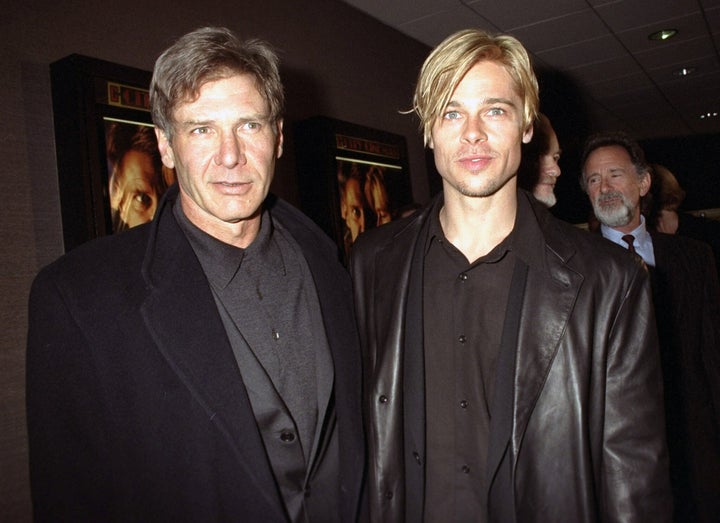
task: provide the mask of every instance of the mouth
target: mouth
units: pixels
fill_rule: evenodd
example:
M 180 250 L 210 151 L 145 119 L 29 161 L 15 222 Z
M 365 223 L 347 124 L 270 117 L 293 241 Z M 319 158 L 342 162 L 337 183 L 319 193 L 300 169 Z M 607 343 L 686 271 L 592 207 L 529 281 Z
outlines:
M 228 182 L 222 181 L 220 182 L 214 182 L 213 184 L 221 193 L 231 195 L 236 195 L 248 193 L 252 186 L 252 182 Z
M 458 163 L 468 170 L 475 171 L 485 168 L 493 159 L 490 155 L 481 154 L 483 155 L 473 154 L 470 155 L 463 156 L 458 159 Z
M 602 207 L 608 207 L 616 205 L 617 203 L 621 201 L 621 198 L 617 196 L 614 195 L 601 198 L 597 199 L 597 204 Z

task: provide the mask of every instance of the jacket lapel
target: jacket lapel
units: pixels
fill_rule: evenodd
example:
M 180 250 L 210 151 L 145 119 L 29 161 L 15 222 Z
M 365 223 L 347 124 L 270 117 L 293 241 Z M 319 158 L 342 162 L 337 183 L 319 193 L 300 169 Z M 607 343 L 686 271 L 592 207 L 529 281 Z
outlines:
M 529 270 L 525 297 L 518 336 L 518 352 L 516 356 L 516 373 L 514 379 L 515 394 L 514 409 L 515 425 L 513 431 L 513 454 L 516 454 L 530 416 L 551 367 L 575 304 L 583 277 L 565 265 L 565 260 L 558 258 L 556 254 L 549 252 L 547 257 L 548 263 L 547 272 Z
M 547 229 L 555 226 L 546 220 L 544 210 L 533 223 L 524 240 L 534 242 L 532 249 L 544 254 L 540 257 L 541 262 L 528 266 L 524 290 L 520 289 L 522 301 L 514 306 L 520 307 L 519 323 L 514 351 L 514 366 L 502 366 L 502 353 L 498 365 L 488 459 L 488 477 L 510 482 L 506 487 L 512 490 L 512 473 L 515 463 L 505 461 L 509 459 L 515 460 L 528 422 L 558 349 L 577 298 L 583 279 L 582 275 L 569 268 L 567 263 L 574 253 L 574 247 L 564 243 L 562 233 Z M 507 465 L 510 476 L 506 477 L 499 473 L 501 466 Z M 487 486 L 490 492 L 495 485 L 491 483 Z
M 340 454 L 342 510 L 344 520 L 354 518 L 358 508 L 365 458 L 360 396 L 361 386 L 361 363 L 359 341 L 352 306 L 352 288 L 349 277 L 337 265 L 339 260 L 329 258 L 327 254 L 334 251 L 335 247 L 329 238 L 325 238 L 327 245 L 318 245 L 319 238 L 317 226 L 287 203 L 276 199 L 271 195 L 266 202 L 275 222 L 287 230 L 300 247 L 313 277 L 332 360 L 329 366 L 321 365 L 317 371 L 325 374 L 332 388 L 323 395 L 324 400 L 334 393 L 335 412 L 337 416 Z M 323 407 L 327 407 L 328 401 L 321 401 Z
M 236 456 L 243 476 L 253 479 L 261 498 L 266 502 L 269 519 L 283 519 L 285 515 L 277 510 L 283 505 L 276 488 L 245 388 L 208 283 L 191 247 L 172 215 L 171 205 L 166 202 L 155 220 L 145 259 L 143 272 L 149 289 L 147 297 L 141 307 L 141 313 L 158 348 L 170 366 L 227 440 L 228 446 Z

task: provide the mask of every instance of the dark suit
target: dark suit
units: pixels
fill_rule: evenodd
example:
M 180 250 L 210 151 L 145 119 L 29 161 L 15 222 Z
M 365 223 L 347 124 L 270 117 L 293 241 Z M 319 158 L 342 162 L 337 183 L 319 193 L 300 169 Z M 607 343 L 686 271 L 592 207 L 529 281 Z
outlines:
M 79 247 L 41 271 L 33 285 L 30 301 L 27 390 L 31 483 L 36 520 L 61 521 L 282 521 L 287 518 L 240 373 L 205 275 L 169 204 L 178 191 L 170 190 L 154 222 Z M 341 511 L 343 521 L 355 520 L 358 509 L 364 457 L 360 411 L 360 357 L 353 317 L 349 277 L 336 260 L 335 247 L 314 224 L 286 203 L 269 198 L 267 207 L 301 247 L 314 279 L 334 367 L 334 400 L 339 438 Z M 312 496 L 324 496 L 324 492 L 308 492 Z
M 676 522 L 715 522 L 720 515 L 720 292 L 711 250 L 708 245 L 680 236 L 651 232 L 656 265 L 651 271 L 654 297 L 663 367 L 671 477 L 675 499 Z
M 557 220 L 525 192 L 518 193 L 518 213 L 529 214 L 528 233 L 517 241 L 529 242 L 542 261 L 514 274 L 506 318 L 514 318 L 518 325 L 506 322 L 496 371 L 495 394 L 492 404 L 487 476 L 490 521 L 517 522 L 668 521 L 671 512 L 664 428 L 660 367 L 647 272 L 640 261 L 631 259 L 617 246 Z M 371 514 L 378 521 L 422 521 L 425 449 L 424 411 L 423 324 L 433 319 L 422 317 L 423 253 L 431 205 L 411 217 L 362 234 L 354 246 L 351 266 L 365 367 L 365 406 L 370 462 L 368 485 Z

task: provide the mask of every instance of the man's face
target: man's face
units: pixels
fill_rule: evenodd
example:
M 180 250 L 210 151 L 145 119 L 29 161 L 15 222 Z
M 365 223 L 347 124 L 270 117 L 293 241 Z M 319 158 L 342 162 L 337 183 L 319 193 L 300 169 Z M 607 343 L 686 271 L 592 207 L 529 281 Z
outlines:
M 360 182 L 355 178 L 348 178 L 345 184 L 343 196 L 341 200 L 341 214 L 350 232 L 353 243 L 358 235 L 364 231 L 365 227 L 365 218 L 363 197 Z
M 611 145 L 598 148 L 588 155 L 583 170 L 583 174 L 588 194 L 596 216 L 600 222 L 608 226 L 628 233 L 640 225 L 640 200 L 648 191 L 650 187 L 650 175 L 646 172 L 639 176 L 626 149 L 618 145 Z
M 151 156 L 144 152 L 131 150 L 122 157 L 112 178 L 110 186 L 110 200 L 112 212 L 117 214 L 117 220 L 114 226 L 116 232 L 145 223 L 151 220 L 157 207 L 158 197 L 153 182 L 162 174 L 156 173 Z
M 538 166 L 539 172 L 538 181 L 533 189 L 533 193 L 536 199 L 548 207 L 553 207 L 557 202 L 554 190 L 558 178 L 561 174 L 561 170 L 558 163 L 560 158 L 561 152 L 556 134 L 551 128 L 548 134 L 548 143 L 549 147 L 545 154 L 541 155 L 538 160 Z
M 228 224 L 234 224 L 244 221 L 259 220 L 261 205 L 268 193 L 274 172 L 275 161 L 282 153 L 282 122 L 275 123 L 269 120 L 269 106 L 255 86 L 254 79 L 248 75 L 237 75 L 209 82 L 202 86 L 197 99 L 180 103 L 173 112 L 173 137 L 170 143 L 162 131 L 158 131 L 158 142 L 164 165 L 175 168 L 184 212 L 195 225 L 214 236 L 220 237 Z
M 434 123 L 429 146 L 433 148 L 436 166 L 442 178 L 446 197 L 489 197 L 502 190 L 516 192 L 515 176 L 520 162 L 521 142 L 527 143 L 532 136 L 532 129 L 524 131 L 522 122 L 523 106 L 520 96 L 516 93 L 512 79 L 503 66 L 491 61 L 481 61 L 474 65 L 457 86 L 444 112 Z

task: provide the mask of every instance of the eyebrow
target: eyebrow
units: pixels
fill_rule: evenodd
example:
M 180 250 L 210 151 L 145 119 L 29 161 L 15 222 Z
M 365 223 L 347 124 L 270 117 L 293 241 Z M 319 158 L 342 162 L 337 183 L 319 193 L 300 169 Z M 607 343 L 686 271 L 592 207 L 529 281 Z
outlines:
M 506 98 L 498 97 L 492 97 L 481 100 L 481 105 L 485 106 L 490 105 L 498 105 L 496 104 L 506 105 L 514 108 L 519 107 L 511 100 Z M 446 108 L 452 108 L 461 107 L 465 105 L 458 101 L 452 99 L 447 102 Z
M 217 121 L 211 118 L 207 119 L 194 120 L 192 119 L 179 122 L 175 122 L 180 126 L 185 128 L 189 127 L 198 126 L 205 126 L 213 124 Z M 266 122 L 270 122 L 270 115 L 257 113 L 258 114 L 250 114 L 239 119 L 234 123 L 244 123 L 253 121 Z

